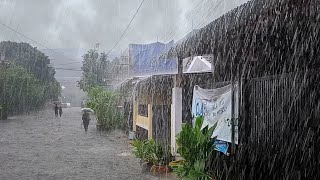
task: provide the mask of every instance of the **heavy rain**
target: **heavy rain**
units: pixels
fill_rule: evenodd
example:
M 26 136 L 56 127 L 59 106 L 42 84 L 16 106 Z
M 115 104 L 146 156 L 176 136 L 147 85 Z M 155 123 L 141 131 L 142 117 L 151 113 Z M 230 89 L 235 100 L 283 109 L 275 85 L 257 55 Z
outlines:
M 320 2 L 316 0 L 134 0 L 119 1 L 113 0 L 100 1 L 96 0 L 29 0 L 0 0 L 0 179 L 162 179 L 219 180 L 310 179 L 315 180 L 320 179 L 320 53 Z

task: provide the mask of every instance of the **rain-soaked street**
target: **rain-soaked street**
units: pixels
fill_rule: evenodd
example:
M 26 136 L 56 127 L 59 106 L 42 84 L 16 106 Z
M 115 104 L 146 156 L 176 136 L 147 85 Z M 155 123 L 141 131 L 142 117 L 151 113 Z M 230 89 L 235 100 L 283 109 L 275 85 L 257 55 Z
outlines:
M 78 179 L 158 179 L 160 178 L 141 173 L 141 168 L 137 159 L 130 155 L 131 148 L 127 139 L 124 135 L 119 132 L 115 132 L 107 134 L 101 134 L 97 133 L 94 119 L 89 126 L 88 134 L 86 135 L 81 125 L 81 117 L 80 108 L 72 108 L 68 109 L 64 109 L 63 118 L 55 118 L 53 112 L 48 110 L 26 116 L 18 116 L 9 118 L 9 120 L 0 121 L 0 130 L 1 134 L 0 141 L 0 179 Z
M 10 0 L 0 0 L 0 180 L 31 179 L 112 179 L 147 180 L 152 179 L 227 180 L 320 180 L 320 0 L 125 0 L 72 0 L 68 1 Z M 62 117 L 54 117 L 63 111 Z M 43 108 L 50 105 L 50 109 Z

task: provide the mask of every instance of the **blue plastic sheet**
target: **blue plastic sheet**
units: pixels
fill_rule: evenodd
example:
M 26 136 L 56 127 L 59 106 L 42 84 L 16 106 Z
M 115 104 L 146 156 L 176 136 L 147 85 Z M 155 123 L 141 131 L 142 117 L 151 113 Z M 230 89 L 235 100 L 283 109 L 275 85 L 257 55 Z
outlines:
M 133 66 L 133 70 L 132 75 L 137 76 L 145 75 L 164 74 L 169 74 L 176 73 L 177 69 L 177 60 L 172 58 L 173 59 L 159 58 L 162 54 L 163 54 L 169 51 L 172 46 L 174 45 L 173 41 L 172 41 L 167 44 L 164 44 L 159 42 L 148 44 L 130 44 L 129 46 L 129 50 L 130 56 Z
M 228 142 L 219 140 L 216 140 L 214 143 L 215 147 L 215 151 L 216 150 L 225 154 L 228 155 L 228 149 L 229 145 Z

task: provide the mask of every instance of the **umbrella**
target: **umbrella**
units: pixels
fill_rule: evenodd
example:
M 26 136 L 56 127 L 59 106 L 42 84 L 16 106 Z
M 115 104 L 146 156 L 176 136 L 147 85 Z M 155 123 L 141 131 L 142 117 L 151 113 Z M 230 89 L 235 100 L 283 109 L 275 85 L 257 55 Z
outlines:
M 84 112 L 92 112 L 94 111 L 90 108 L 82 108 L 81 111 Z

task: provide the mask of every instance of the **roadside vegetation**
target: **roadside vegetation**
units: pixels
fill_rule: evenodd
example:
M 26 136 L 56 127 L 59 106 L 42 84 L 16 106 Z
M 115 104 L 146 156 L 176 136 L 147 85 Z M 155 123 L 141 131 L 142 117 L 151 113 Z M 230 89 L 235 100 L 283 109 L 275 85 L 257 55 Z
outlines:
M 177 151 L 181 156 L 184 160 L 178 162 L 171 166 L 173 170 L 174 174 L 181 178 L 186 179 L 208 180 L 212 178 L 212 175 L 208 173 L 209 171 L 210 163 L 209 165 L 210 160 L 213 156 L 215 146 L 214 145 L 215 138 L 212 138 L 213 132 L 216 126 L 210 128 L 207 126 L 202 129 L 201 128 L 203 124 L 204 119 L 203 115 L 196 118 L 196 122 L 194 127 L 190 124 L 182 124 L 182 131 L 177 135 L 176 140 L 178 147 Z
M 97 128 L 104 130 L 109 130 L 116 129 L 127 130 L 128 124 L 121 111 L 121 107 L 119 107 L 120 95 L 113 91 L 108 89 L 104 86 L 108 80 L 107 79 L 110 75 L 112 63 L 107 59 L 106 53 L 100 53 L 100 55 L 96 49 L 90 49 L 83 57 L 83 64 L 82 68 L 83 72 L 83 76 L 79 83 L 80 89 L 86 92 L 89 98 L 84 106 L 91 108 L 94 112 L 97 119 Z
M 196 118 L 195 128 L 190 124 L 183 124 L 181 132 L 177 135 L 176 140 L 178 147 L 177 151 L 184 160 L 172 161 L 172 157 L 170 152 L 170 148 L 165 147 L 161 144 L 154 141 L 153 139 L 149 140 L 134 140 L 132 144 L 134 148 L 133 149 L 133 153 L 137 158 L 141 159 L 141 163 L 144 169 L 148 171 L 168 172 L 168 171 L 172 170 L 175 175 L 182 179 L 203 180 L 208 180 L 213 179 L 212 174 L 209 174 L 210 161 L 213 156 L 215 146 L 213 145 L 215 140 L 212 136 L 215 126 L 210 128 L 207 126 L 201 129 L 204 119 L 203 115 Z
M 148 140 L 140 140 L 136 139 L 132 142 L 133 148 L 134 146 L 133 153 L 136 157 L 140 159 L 140 163 L 143 167 L 143 171 L 147 171 L 163 173 L 168 172 L 169 170 L 168 164 L 172 159 L 173 158 L 170 152 L 170 147 L 166 147 L 161 143 L 159 143 L 152 139 Z
M 93 109 L 95 115 L 97 119 L 98 126 L 103 130 L 108 130 L 117 129 L 126 130 L 127 128 L 127 123 L 120 110 L 118 107 L 119 98 L 120 98 L 118 94 L 112 91 L 103 89 L 104 88 L 98 87 L 91 87 L 88 91 L 88 95 L 89 99 L 87 103 L 86 102 L 86 106 L 92 109 Z
M 1 119 L 6 119 L 8 115 L 18 114 L 41 109 L 49 100 L 58 98 L 61 92 L 60 85 L 54 77 L 56 71 L 51 67 L 49 65 L 51 60 L 41 52 L 27 43 L 21 43 L 11 42 L 0 42 L 0 49 L 1 58 L 0 69 L 0 95 Z

